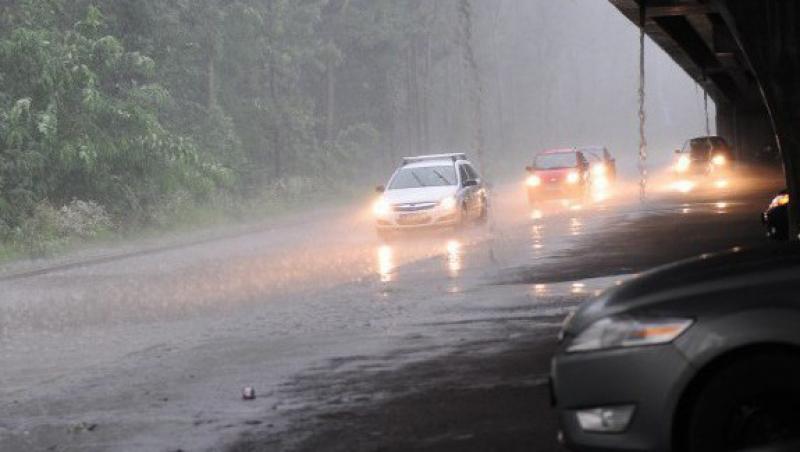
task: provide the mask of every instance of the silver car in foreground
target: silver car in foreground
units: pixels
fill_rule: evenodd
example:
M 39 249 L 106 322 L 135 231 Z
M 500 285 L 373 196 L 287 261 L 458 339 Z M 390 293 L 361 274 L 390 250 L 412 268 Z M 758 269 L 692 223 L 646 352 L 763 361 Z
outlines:
M 647 272 L 585 304 L 565 322 L 551 372 L 551 388 L 565 443 L 574 451 L 687 451 L 691 452 L 800 450 L 800 335 L 800 243 L 784 246 L 707 255 Z

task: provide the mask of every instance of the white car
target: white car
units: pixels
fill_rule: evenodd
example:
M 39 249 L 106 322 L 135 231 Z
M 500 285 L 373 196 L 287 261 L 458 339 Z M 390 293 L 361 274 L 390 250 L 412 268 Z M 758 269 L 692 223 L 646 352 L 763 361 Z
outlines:
M 381 186 L 376 188 L 381 195 L 373 207 L 378 235 L 386 237 L 395 232 L 426 228 L 449 227 L 456 227 L 472 221 L 481 222 L 486 220 L 488 213 L 488 199 L 486 189 L 479 175 L 463 153 L 429 155 L 404 158 L 401 167 L 396 170 L 385 187 Z

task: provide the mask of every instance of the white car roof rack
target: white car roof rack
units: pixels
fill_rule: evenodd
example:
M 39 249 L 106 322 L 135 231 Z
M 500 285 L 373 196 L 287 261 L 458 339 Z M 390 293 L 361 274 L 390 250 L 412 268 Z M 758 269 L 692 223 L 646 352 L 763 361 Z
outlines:
M 403 165 L 430 160 L 445 160 L 443 159 L 451 160 L 454 162 L 462 160 L 467 160 L 466 153 L 445 153 L 443 154 L 434 154 L 417 156 L 409 157 L 403 157 L 402 162 Z

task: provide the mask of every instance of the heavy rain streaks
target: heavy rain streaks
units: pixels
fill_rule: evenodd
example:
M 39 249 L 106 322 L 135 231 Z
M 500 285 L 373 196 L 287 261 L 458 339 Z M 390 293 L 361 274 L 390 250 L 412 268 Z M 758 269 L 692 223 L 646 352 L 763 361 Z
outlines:
M 46 9 L 38 2 L 3 2 L 0 17 L 0 450 L 275 450 L 300 451 L 525 450 L 560 451 L 555 415 L 548 407 L 547 373 L 563 319 L 587 300 L 653 266 L 700 252 L 696 240 L 677 240 L 673 234 L 703 238 L 725 248 L 745 242 L 763 192 L 773 187 L 754 171 L 716 171 L 706 181 L 678 171 L 674 150 L 696 135 L 713 133 L 714 101 L 693 91 L 694 81 L 607 1 L 557 2 L 550 0 L 270 0 L 101 2 L 50 0 Z M 546 153 L 557 165 L 538 161 Z

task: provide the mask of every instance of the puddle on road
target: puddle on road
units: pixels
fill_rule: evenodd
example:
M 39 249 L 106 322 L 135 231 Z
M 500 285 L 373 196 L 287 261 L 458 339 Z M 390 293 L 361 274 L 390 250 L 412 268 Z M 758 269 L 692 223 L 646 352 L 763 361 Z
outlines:
M 374 253 L 374 260 L 373 271 L 383 285 L 384 293 L 389 292 L 389 283 L 398 283 L 402 276 L 401 267 L 417 261 L 434 258 L 442 264 L 435 264 L 442 272 L 444 279 L 448 280 L 449 284 L 446 290 L 450 293 L 457 293 L 461 291 L 458 280 L 465 268 L 466 245 L 462 240 L 451 238 L 443 238 L 441 239 L 402 243 L 383 244 L 376 246 Z

